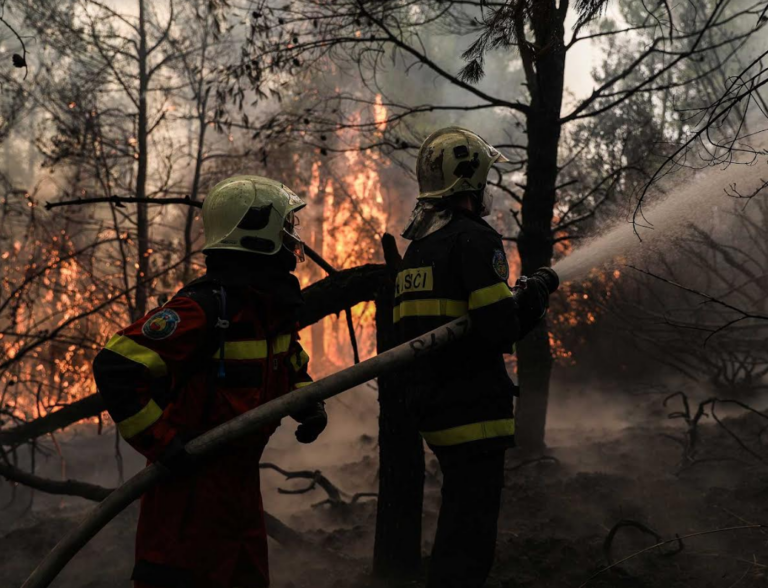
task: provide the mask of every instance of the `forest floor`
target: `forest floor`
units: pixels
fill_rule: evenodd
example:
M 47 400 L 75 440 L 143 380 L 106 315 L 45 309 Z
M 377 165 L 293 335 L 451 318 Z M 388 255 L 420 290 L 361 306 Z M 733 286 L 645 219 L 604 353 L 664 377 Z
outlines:
M 663 393 L 649 389 L 635 395 L 619 409 L 611 399 L 575 389 L 561 389 L 555 393 L 548 437 L 550 459 L 517 467 L 523 460 L 514 450 L 508 453 L 508 468 L 495 565 L 488 586 L 492 588 L 543 587 L 589 587 L 676 588 L 744 588 L 768 586 L 768 528 L 725 531 L 684 539 L 679 554 L 676 542 L 640 555 L 589 580 L 606 565 L 605 540 L 616 523 L 626 519 L 644 525 L 665 539 L 706 531 L 768 522 L 768 468 L 745 464 L 747 456 L 728 434 L 709 422 L 701 426 L 701 459 L 734 456 L 742 461 L 707 461 L 678 472 L 682 448 L 667 435 L 681 436 L 686 428 L 683 420 L 665 418 L 669 410 L 661 407 Z M 307 480 L 285 482 L 277 472 L 264 472 L 263 491 L 266 509 L 305 536 L 315 547 L 295 550 L 270 541 L 273 585 L 278 588 L 352 588 L 377 586 L 368 575 L 374 534 L 375 500 L 367 499 L 343 507 L 313 506 L 327 497 L 321 489 L 298 495 L 278 494 L 277 487 L 302 488 Z M 370 491 L 376 488 L 376 445 L 369 428 L 375 425 L 375 398 L 369 389 L 330 407 L 332 420 L 345 423 L 314 448 L 297 451 L 290 439 L 293 427 L 284 425 L 264 459 L 288 469 L 318 469 L 347 493 Z M 85 501 L 37 495 L 30 509 L 30 492 L 19 488 L 11 503 L 9 484 L 2 484 L 0 500 L 9 503 L 0 513 L 0 588 L 17 587 L 55 542 L 71 529 L 90 505 Z M 108 526 L 74 559 L 54 585 L 59 588 L 128 588 L 137 509 L 135 505 Z M 112 436 L 81 432 L 61 442 L 68 457 L 67 476 L 105 485 L 116 484 Z M 429 554 L 439 505 L 439 471 L 433 458 L 428 460 L 424 524 L 424 554 Z M 615 562 L 657 542 L 655 537 L 630 526 L 617 531 L 611 550 Z M 757 424 L 740 416 L 727 421 L 734 431 L 752 435 Z M 141 467 L 139 458 L 123 447 L 126 476 Z M 37 465 L 40 474 L 53 476 L 60 464 L 55 458 Z

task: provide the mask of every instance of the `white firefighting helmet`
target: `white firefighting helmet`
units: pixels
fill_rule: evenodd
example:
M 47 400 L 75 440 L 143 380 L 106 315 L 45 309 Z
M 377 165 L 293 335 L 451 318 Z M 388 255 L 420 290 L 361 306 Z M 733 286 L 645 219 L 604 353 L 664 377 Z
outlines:
M 433 133 L 424 140 L 417 157 L 417 176 L 419 187 L 419 200 L 440 199 L 462 192 L 475 192 L 483 194 L 480 215 L 485 216 L 491 213 L 492 195 L 486 188 L 488 175 L 492 164 L 509 162 L 505 156 L 475 133 L 459 127 L 446 127 Z
M 203 251 L 220 250 L 235 250 L 267 255 L 277 254 L 284 246 L 293 252 L 300 261 L 304 260 L 303 244 L 296 230 L 298 223 L 296 212 L 306 205 L 296 194 L 279 182 L 258 175 L 231 177 L 217 184 L 204 200 L 202 210 L 205 239 Z

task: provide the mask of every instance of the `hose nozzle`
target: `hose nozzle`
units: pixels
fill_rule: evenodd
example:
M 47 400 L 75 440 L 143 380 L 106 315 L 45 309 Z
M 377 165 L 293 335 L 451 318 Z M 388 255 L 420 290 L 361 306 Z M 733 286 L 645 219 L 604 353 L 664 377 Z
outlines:
M 558 288 L 560 284 L 560 280 L 556 272 L 552 269 L 548 267 L 541 267 L 530 277 L 535 277 L 541 280 L 547 288 L 550 294 L 554 293 Z

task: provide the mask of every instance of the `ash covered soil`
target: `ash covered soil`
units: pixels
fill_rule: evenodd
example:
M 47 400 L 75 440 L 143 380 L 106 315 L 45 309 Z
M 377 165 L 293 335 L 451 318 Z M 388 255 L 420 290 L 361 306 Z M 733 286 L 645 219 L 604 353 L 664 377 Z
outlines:
M 768 529 L 725 531 L 682 540 L 682 550 L 674 543 L 634 558 L 589 580 L 606 565 L 605 540 L 613 526 L 621 520 L 638 522 L 667 539 L 698 532 L 768 522 L 768 470 L 747 457 L 728 434 L 709 422 L 701 429 L 702 459 L 734 456 L 741 461 L 706 461 L 677 473 L 682 448 L 667 435 L 679 436 L 685 428 L 682 420 L 667 420 L 658 394 L 643 392 L 619 410 L 611 397 L 561 390 L 555 397 L 548 435 L 548 459 L 520 466 L 527 458 L 510 450 L 495 565 L 488 586 L 495 588 L 542 587 L 591 587 L 713 587 L 720 588 L 768 586 Z M 266 509 L 299 532 L 313 547 L 289 547 L 270 540 L 273 587 L 284 588 L 345 588 L 378 586 L 368 575 L 374 535 L 375 501 L 369 498 L 342 507 L 312 506 L 328 498 L 321 488 L 299 495 L 278 494 L 278 488 L 298 489 L 308 485 L 306 480 L 285 481 L 277 472 L 264 472 L 262 485 Z M 319 445 L 297 449 L 291 438 L 293 424 L 284 424 L 264 459 L 291 470 L 318 469 L 347 494 L 376 489 L 376 443 L 369 433 L 375 422 L 375 404 L 370 391 L 361 390 L 358 397 L 331 404 L 331 415 L 338 425 Z M 7 505 L 0 513 L 0 587 L 19 587 L 38 561 L 79 520 L 91 503 L 36 494 L 30 508 L 30 491 L 18 488 L 12 502 L 8 483 L 2 483 L 0 499 Z M 134 531 L 138 509 L 136 504 L 108 526 L 74 559 L 54 585 L 59 588 L 130 587 Z M 69 476 L 112 487 L 117 483 L 111 437 L 82 430 L 63 442 Z M 424 554 L 429 553 L 439 506 L 439 467 L 428 457 L 424 526 Z M 622 527 L 615 535 L 610 552 L 615 562 L 657 542 L 653 536 L 634 527 Z M 749 417 L 735 417 L 725 422 L 747 437 L 757 429 Z M 53 458 L 38 463 L 39 475 L 60 476 L 60 462 Z M 141 468 L 141 459 L 123 446 L 126 476 Z

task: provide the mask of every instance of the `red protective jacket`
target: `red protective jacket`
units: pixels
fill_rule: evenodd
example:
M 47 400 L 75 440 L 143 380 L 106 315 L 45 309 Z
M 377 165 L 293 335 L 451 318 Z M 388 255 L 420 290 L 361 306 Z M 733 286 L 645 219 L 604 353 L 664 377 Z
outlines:
M 175 436 L 184 441 L 311 381 L 307 373 L 308 357 L 297 340 L 295 312 L 302 299 L 297 280 L 287 272 L 250 272 L 239 266 L 236 271 L 226 268 L 184 288 L 171 300 L 112 337 L 93 363 L 98 388 L 123 437 L 151 461 L 161 458 Z M 137 586 L 228 588 L 232 586 L 269 586 L 267 543 L 259 485 L 259 458 L 276 424 L 230 446 L 205 462 L 193 473 L 175 475 L 148 492 L 142 499 L 136 544 L 136 564 L 133 577 Z

